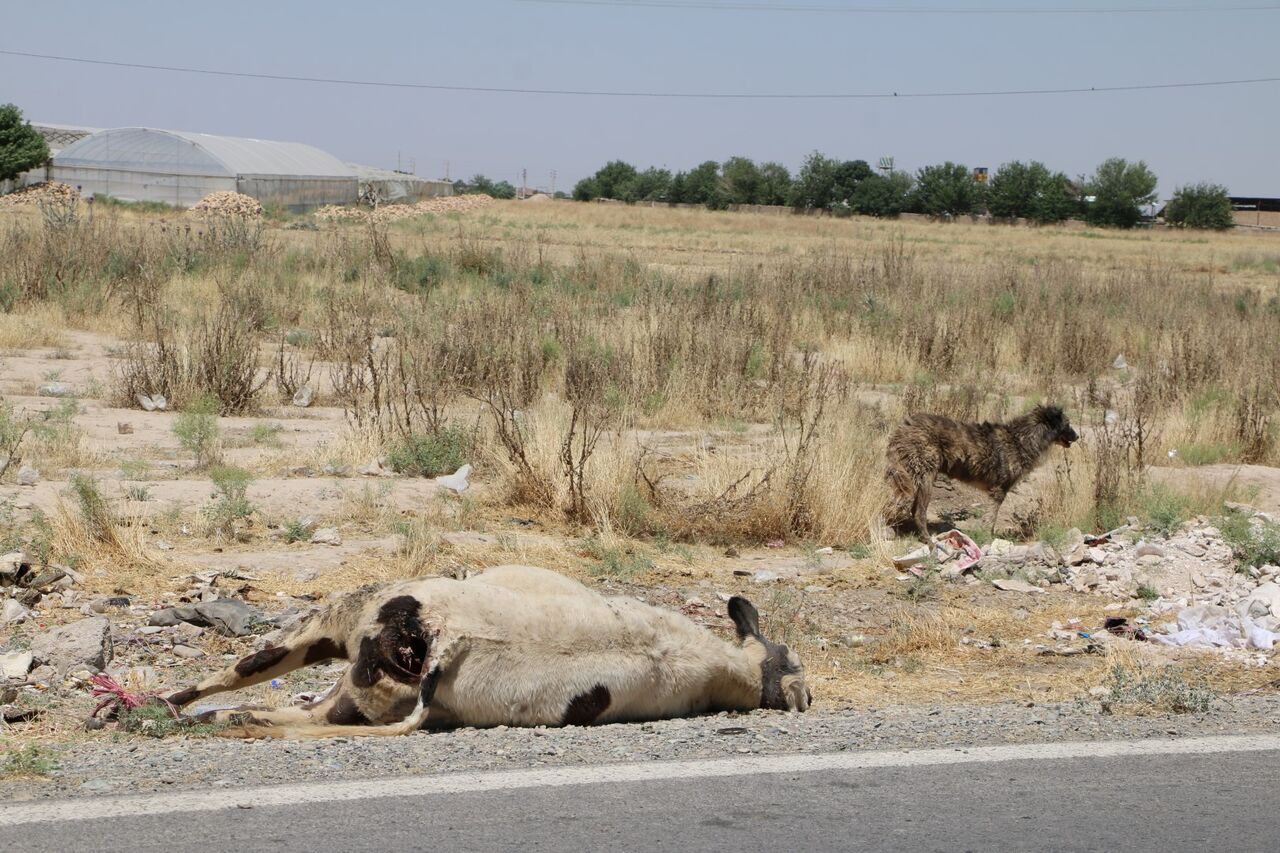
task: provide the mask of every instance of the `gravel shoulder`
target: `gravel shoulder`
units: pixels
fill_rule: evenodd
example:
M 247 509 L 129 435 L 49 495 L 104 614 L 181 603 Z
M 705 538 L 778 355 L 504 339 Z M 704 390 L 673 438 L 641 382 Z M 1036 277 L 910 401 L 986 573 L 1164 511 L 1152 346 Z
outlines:
M 1280 696 L 1264 694 L 1219 701 L 1206 713 L 1123 716 L 1104 715 L 1094 703 L 1006 704 L 987 706 L 895 706 L 857 711 L 813 711 L 804 715 L 773 712 L 721 715 L 647 723 L 552 729 L 463 729 L 393 738 L 345 738 L 311 741 L 244 741 L 189 737 L 154 742 L 96 737 L 68 746 L 55 757 L 59 767 L 45 779 L 0 779 L 0 801 L 15 801 L 323 780 L 392 777 L 402 775 L 667 760 L 714 759 L 746 754 L 759 755 L 984 745 L 1270 733 L 1280 724 Z

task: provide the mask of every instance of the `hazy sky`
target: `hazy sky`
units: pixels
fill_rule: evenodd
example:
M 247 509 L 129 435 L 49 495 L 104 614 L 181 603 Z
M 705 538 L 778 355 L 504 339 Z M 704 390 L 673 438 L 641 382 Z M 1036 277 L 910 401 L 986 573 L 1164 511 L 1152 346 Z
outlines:
M 302 76 L 498 87 L 680 92 L 821 93 L 965 91 L 1164 83 L 1280 76 L 1280 11 L 1084 15 L 864 14 L 570 5 L 502 0 L 337 3 L 326 0 L 221 0 L 217 3 L 43 1 L 6 4 L 0 48 L 101 59 Z M 841 158 L 893 157 L 908 170 L 947 159 L 993 169 L 1008 159 L 1039 159 L 1072 175 L 1086 173 L 1109 155 L 1146 160 L 1160 177 L 1163 195 L 1179 184 L 1206 179 L 1224 183 L 1236 194 L 1280 195 L 1280 84 L 1099 94 L 892 100 L 696 100 L 448 92 L 221 78 L 0 56 L 0 101 L 15 101 L 30 119 L 101 127 L 137 125 L 309 142 L 346 160 L 391 167 L 414 159 L 420 175 L 461 177 L 478 172 L 517 183 L 523 166 L 532 185 L 546 186 L 553 168 L 563 189 L 612 158 L 679 169 L 735 155 L 782 162 L 794 170 L 812 149 Z M 910 0 L 912 8 L 1170 7 L 1155 0 Z M 754 0 L 775 6 L 905 6 L 892 0 Z

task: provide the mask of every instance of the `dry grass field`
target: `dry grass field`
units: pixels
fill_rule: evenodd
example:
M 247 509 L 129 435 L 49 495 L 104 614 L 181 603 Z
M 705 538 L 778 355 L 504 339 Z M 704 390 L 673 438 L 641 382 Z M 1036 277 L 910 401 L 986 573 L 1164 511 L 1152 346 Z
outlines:
M 1143 602 L 1055 589 L 1037 597 L 999 592 L 986 583 L 901 580 L 888 558 L 912 546 L 881 536 L 883 450 L 891 429 L 907 412 L 935 411 L 966 419 L 1007 419 L 1042 401 L 1064 405 L 1083 441 L 1060 451 L 1005 504 L 998 535 L 1016 541 L 1051 541 L 1070 528 L 1105 531 L 1133 516 L 1167 525 L 1219 513 L 1226 498 L 1271 508 L 1280 498 L 1277 377 L 1280 373 L 1280 235 L 1091 230 L 757 215 L 583 204 L 498 202 L 471 211 L 372 225 L 285 217 L 263 223 L 107 207 L 93 222 L 52 220 L 33 209 L 0 211 L 0 432 L 40 482 L 17 486 L 18 462 L 0 477 L 0 540 L 84 574 L 82 598 L 127 595 L 137 615 L 190 593 L 192 572 L 219 568 L 251 577 L 226 589 L 271 612 L 374 581 L 514 562 L 538 564 L 681 609 L 707 624 L 722 625 L 723 594 L 746 591 L 807 660 L 819 702 L 1069 700 L 1102 683 L 1117 665 L 1136 670 L 1171 662 L 1220 691 L 1260 688 L 1275 676 L 1237 659 L 1114 642 L 1099 654 L 1045 657 L 1032 650 L 1054 623 L 1142 613 Z M 116 652 L 168 687 L 249 648 L 251 641 L 204 636 L 205 659 L 176 660 L 144 642 Z M 960 489 L 935 506 L 985 542 L 982 496 Z M 86 701 L 53 698 L 53 708 L 24 735 L 70 733 Z M 81 614 L 67 606 L 0 630 L 0 646 Z M 458 497 L 431 478 L 474 463 L 473 487 Z M 164 394 L 168 411 L 143 412 L 137 395 Z M 337 528 L 342 544 L 310 544 L 315 528 Z M 305 386 L 315 398 L 305 409 L 290 402 Z

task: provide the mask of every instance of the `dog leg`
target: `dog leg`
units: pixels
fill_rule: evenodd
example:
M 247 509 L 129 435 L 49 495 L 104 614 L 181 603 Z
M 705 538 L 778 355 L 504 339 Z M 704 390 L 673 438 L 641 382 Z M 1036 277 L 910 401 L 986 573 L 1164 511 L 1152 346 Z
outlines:
M 932 541 L 928 530 L 927 519 L 927 510 L 931 498 L 932 480 L 917 480 L 913 506 L 913 517 L 919 538 L 927 544 Z
M 330 627 L 324 618 L 313 618 L 284 640 L 281 645 L 267 648 L 247 656 L 231 666 L 201 681 L 195 686 L 176 691 L 164 698 L 173 705 L 179 707 L 216 693 L 235 690 L 266 681 L 307 665 L 334 659 L 349 660 L 344 638 L 332 635 Z
M 992 515 L 991 533 L 994 539 L 999 512 L 1008 493 L 1004 489 L 994 488 L 988 491 L 996 506 Z

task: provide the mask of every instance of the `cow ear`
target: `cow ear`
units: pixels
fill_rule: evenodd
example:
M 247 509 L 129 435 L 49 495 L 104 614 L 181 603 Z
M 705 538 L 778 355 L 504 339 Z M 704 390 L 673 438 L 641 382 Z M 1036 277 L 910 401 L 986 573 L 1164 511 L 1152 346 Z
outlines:
M 739 641 L 752 637 L 758 640 L 763 640 L 759 627 L 759 617 L 757 609 L 750 601 L 742 597 L 734 596 L 728 601 L 728 613 L 734 623 Z

